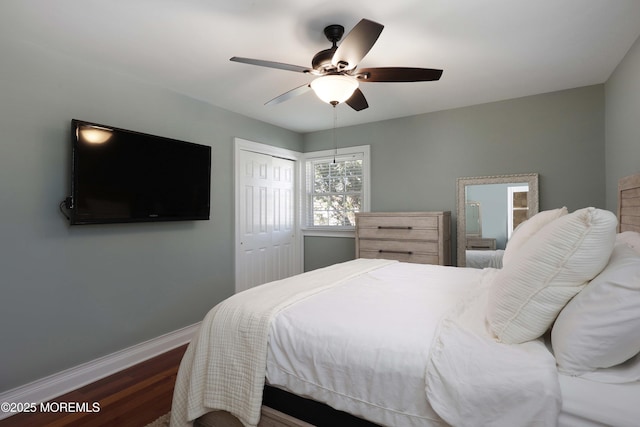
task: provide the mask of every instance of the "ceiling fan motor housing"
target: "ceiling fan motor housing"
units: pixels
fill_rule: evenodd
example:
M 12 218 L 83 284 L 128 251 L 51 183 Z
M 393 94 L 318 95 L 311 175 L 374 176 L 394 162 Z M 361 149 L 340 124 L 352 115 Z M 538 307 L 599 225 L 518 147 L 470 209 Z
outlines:
M 312 68 L 319 71 L 331 71 L 336 68 L 332 65 L 332 59 L 337 48 L 337 42 L 341 39 L 344 34 L 345 28 L 341 25 L 335 24 L 325 27 L 324 32 L 325 36 L 333 45 L 330 49 L 322 50 L 315 55 L 312 60 Z
M 332 48 L 324 50 L 319 52 L 313 57 L 312 61 L 312 65 L 313 69 L 320 71 L 331 71 L 334 67 L 332 64 L 332 59 L 335 53 L 336 47 L 332 47 Z

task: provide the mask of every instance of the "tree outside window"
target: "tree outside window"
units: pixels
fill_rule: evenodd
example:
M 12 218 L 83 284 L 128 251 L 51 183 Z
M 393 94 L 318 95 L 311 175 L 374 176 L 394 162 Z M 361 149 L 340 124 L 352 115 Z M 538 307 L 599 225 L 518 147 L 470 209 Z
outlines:
M 347 155 L 319 157 L 307 160 L 306 168 L 307 186 L 307 226 L 322 228 L 355 228 L 355 213 L 365 211 L 365 184 L 367 177 L 366 157 L 364 152 L 355 152 Z

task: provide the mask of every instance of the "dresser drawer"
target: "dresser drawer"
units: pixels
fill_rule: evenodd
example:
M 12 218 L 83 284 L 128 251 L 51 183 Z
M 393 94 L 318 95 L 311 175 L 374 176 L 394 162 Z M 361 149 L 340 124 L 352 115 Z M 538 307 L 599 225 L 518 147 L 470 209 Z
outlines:
M 475 250 L 496 250 L 496 238 L 467 238 L 467 242 L 466 249 Z
M 407 240 L 423 240 L 438 241 L 439 234 L 437 229 L 421 229 L 398 226 L 381 226 L 374 228 L 365 228 L 363 227 L 358 230 L 359 237 L 362 239 L 384 239 Z
M 392 260 L 403 262 L 426 264 L 441 264 L 440 260 L 437 254 L 422 254 L 414 253 L 410 254 L 406 253 L 383 252 L 375 251 L 370 251 L 360 250 L 360 258 L 376 258 Z
M 360 215 L 358 218 L 358 227 L 365 229 L 369 228 L 378 229 L 378 227 L 411 227 L 411 229 L 438 229 L 438 216 L 403 216 L 381 215 L 369 215 L 371 216 Z
M 418 241 L 374 240 L 362 239 L 359 244 L 360 251 L 379 252 L 379 251 L 390 252 L 395 252 L 431 254 L 438 255 L 438 245 L 437 241 Z

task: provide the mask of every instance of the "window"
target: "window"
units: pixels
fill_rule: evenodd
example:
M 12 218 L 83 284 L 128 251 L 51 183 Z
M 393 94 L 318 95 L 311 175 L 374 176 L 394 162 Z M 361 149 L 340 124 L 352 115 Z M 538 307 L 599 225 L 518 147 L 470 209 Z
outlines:
M 508 208 L 507 213 L 507 239 L 510 239 L 514 230 L 523 222 L 528 219 L 528 192 L 529 188 L 528 184 L 523 186 L 509 186 L 507 189 L 508 197 L 507 204 Z
M 369 146 L 362 146 L 341 149 L 336 153 L 332 150 L 305 154 L 305 164 L 306 168 L 305 181 L 306 194 L 305 211 L 306 229 L 311 230 L 353 230 L 355 226 L 355 213 L 369 211 Z

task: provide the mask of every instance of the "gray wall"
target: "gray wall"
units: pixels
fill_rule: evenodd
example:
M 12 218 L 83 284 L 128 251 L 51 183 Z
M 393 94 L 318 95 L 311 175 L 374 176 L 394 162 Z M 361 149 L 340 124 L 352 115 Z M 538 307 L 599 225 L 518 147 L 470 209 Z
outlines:
M 586 87 L 410 117 L 339 129 L 337 135 L 339 146 L 371 145 L 371 210 L 376 211 L 452 210 L 454 223 L 452 239 L 455 243 L 456 179 L 462 177 L 535 172 L 540 173 L 540 210 L 566 206 L 571 210 L 587 206 L 605 207 L 604 138 L 604 84 Z M 331 131 L 323 131 L 304 135 L 305 152 L 332 148 Z M 314 250 L 304 256 L 314 258 L 316 265 L 322 265 L 322 255 L 337 250 L 343 240 L 324 239 L 320 244 L 306 244 Z
M 1 69 L 0 74 L 0 238 L 0 324 L 3 328 L 0 356 L 0 392 L 161 335 L 200 321 L 208 310 L 234 291 L 233 136 L 300 151 L 302 147 L 301 135 L 260 122 L 178 95 L 167 90 L 24 44 L 17 49 L 0 40 Z M 80 226 L 70 227 L 58 210 L 58 204 L 69 194 L 70 170 L 70 123 L 71 117 L 212 146 L 212 208 L 210 221 L 174 223 Z
M 622 177 L 640 172 L 640 37 L 631 48 L 614 72 L 605 85 L 606 95 L 606 197 L 607 209 L 617 212 L 617 181 Z
M 329 265 L 354 259 L 355 255 L 355 239 L 346 237 L 312 237 L 306 236 L 304 239 L 304 249 L 305 253 L 304 262 L 304 271 L 309 271 Z M 329 251 L 324 250 L 330 247 Z

